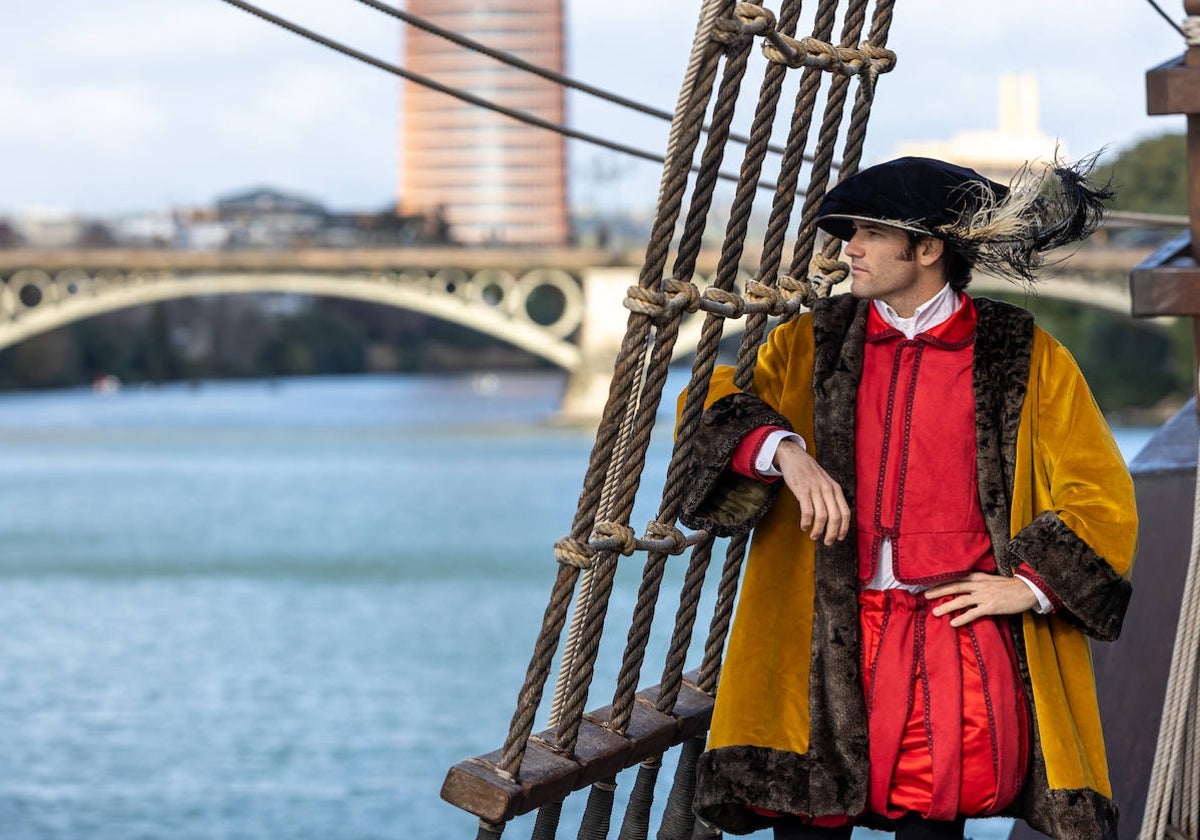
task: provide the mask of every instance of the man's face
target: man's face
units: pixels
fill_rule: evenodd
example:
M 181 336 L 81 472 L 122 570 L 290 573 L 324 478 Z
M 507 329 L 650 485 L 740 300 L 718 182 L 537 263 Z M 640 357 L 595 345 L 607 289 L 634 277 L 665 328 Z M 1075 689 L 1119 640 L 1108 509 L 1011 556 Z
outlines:
M 851 293 L 856 297 L 881 299 L 900 311 L 906 307 L 898 305 L 918 293 L 918 267 L 906 232 L 897 228 L 866 222 L 856 222 L 855 234 L 844 246 L 844 254 L 851 261 L 852 276 Z M 925 301 L 916 299 L 914 306 Z

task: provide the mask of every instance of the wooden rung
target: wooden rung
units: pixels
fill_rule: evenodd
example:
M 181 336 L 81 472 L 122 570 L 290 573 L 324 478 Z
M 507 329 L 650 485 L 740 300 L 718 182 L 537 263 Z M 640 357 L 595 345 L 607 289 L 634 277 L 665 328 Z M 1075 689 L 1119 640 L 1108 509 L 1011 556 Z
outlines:
M 1166 315 L 1200 315 L 1200 267 L 1192 257 L 1190 233 L 1184 232 L 1168 242 L 1136 266 L 1131 272 L 1130 281 L 1132 313 L 1135 317 L 1150 317 Z
M 584 715 L 574 755 L 566 756 L 554 747 L 555 729 L 531 737 L 516 781 L 509 781 L 499 772 L 497 764 L 503 755 L 501 750 L 461 762 L 449 770 L 441 792 L 442 799 L 491 822 L 503 822 L 552 802 L 561 801 L 570 793 L 607 778 L 624 769 L 663 752 L 689 738 L 708 731 L 714 699 L 694 686 L 695 671 L 686 675 L 672 713 L 664 715 L 654 707 L 661 688 L 657 686 L 638 692 L 627 730 L 621 734 L 607 727 L 613 712 L 609 706 Z

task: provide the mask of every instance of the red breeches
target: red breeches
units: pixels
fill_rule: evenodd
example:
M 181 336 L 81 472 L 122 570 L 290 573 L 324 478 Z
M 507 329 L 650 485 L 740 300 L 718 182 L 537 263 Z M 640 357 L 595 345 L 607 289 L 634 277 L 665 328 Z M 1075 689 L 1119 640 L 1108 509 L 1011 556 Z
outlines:
M 934 820 L 994 814 L 1010 804 L 1018 792 L 1025 772 L 1029 746 L 1029 711 L 1017 667 L 1012 637 L 1005 617 L 984 617 L 960 628 L 950 627 L 950 615 L 935 617 L 930 610 L 937 603 L 917 594 L 897 589 L 860 592 L 864 688 L 868 715 L 870 754 L 869 812 L 895 818 L 909 811 Z

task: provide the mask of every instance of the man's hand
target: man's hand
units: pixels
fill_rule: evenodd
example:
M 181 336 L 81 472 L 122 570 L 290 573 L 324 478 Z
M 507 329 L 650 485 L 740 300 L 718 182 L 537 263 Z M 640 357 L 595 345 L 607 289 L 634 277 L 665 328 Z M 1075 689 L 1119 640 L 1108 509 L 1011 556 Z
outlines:
M 1037 603 L 1037 598 L 1027 584 L 1016 578 L 978 572 L 974 572 L 964 578 L 930 588 L 924 592 L 925 597 L 931 600 L 947 596 L 957 596 L 934 607 L 931 611 L 936 617 L 959 611 L 964 611 L 950 620 L 952 627 L 961 627 L 983 616 L 1017 614 L 1033 608 Z
M 803 447 L 791 440 L 786 440 L 779 445 L 774 458 L 775 466 L 782 474 L 785 482 L 800 505 L 800 529 L 810 532 L 813 540 L 824 540 L 825 545 L 830 545 L 846 536 L 850 525 L 850 511 L 841 488 Z

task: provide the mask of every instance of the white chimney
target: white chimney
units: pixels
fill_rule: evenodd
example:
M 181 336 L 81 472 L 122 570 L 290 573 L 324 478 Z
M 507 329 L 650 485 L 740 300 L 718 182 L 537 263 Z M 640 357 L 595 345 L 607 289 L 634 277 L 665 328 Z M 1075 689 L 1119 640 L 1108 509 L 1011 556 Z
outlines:
M 1020 121 L 1020 109 L 1017 80 L 1013 74 L 1003 74 L 999 80 L 998 97 L 998 130 L 1002 133 L 1011 133 L 1016 131 Z
M 1019 78 L 1020 123 L 1019 130 L 1026 134 L 1039 134 L 1039 91 L 1037 77 L 1032 73 L 1025 73 Z

